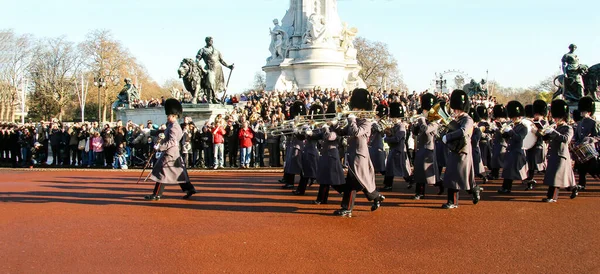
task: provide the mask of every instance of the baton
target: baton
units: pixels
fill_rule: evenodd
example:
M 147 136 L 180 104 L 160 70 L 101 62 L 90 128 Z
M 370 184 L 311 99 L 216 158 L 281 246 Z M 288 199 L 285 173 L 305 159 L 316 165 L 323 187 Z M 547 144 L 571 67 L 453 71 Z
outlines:
M 142 172 L 139 177 L 136 184 L 140 184 L 139 183 L 145 171 L 149 166 L 152 159 L 156 152 L 156 150 L 155 149 L 149 157 L 142 171 Z M 145 182 L 148 178 L 151 175 L 149 174 L 144 181 Z
M 227 81 L 226 86 L 226 88 L 223 95 L 222 100 L 222 104 L 224 105 L 225 103 L 225 99 L 228 88 L 228 86 L 231 76 L 233 69 L 233 67 L 230 71 Z M 234 65 L 233 63 L 232 66 Z

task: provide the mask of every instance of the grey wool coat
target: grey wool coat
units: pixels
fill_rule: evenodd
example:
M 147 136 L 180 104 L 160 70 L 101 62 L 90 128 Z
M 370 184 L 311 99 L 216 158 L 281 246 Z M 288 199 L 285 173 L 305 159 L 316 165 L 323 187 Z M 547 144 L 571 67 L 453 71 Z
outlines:
M 167 127 L 164 133 L 166 137 L 160 143 L 157 151 L 162 153 L 156 162 L 153 168 L 150 178 L 153 181 L 164 184 L 174 184 L 185 183 L 190 181 L 186 167 L 180 153 L 180 144 L 183 134 L 181 127 L 178 123 L 167 123 Z
M 306 136 L 306 140 L 302 154 L 302 176 L 308 178 L 317 178 L 317 169 L 319 156 L 319 152 L 317 146 L 318 141 L 320 136 L 310 135 L 312 136 Z
M 576 185 L 575 180 L 574 173 L 572 168 L 569 150 L 569 144 L 574 134 L 574 130 L 569 125 L 564 124 L 559 126 L 551 133 L 544 136 L 545 140 L 549 141 L 548 158 L 548 163 L 544 177 L 544 184 L 549 186 L 560 187 L 570 187 Z
M 389 154 L 387 159 L 385 176 L 402 177 L 407 177 L 412 175 L 412 168 L 408 156 L 406 152 L 406 147 L 405 142 L 407 133 L 404 124 L 401 122 L 397 122 L 392 129 L 392 136 L 386 136 L 384 140 L 390 146 Z
M 369 151 L 370 155 L 374 168 L 375 172 L 380 172 L 385 171 L 385 166 L 386 154 L 384 150 L 383 137 L 383 128 L 377 123 L 373 123 L 372 130 L 369 142 Z
M 468 142 L 458 153 L 450 151 L 448 154 L 446 163 L 447 163 L 443 184 L 447 188 L 459 190 L 471 190 L 475 184 L 475 175 L 473 167 L 472 149 Z M 466 138 L 466 140 L 470 140 L 474 123 L 471 117 L 470 118 L 466 113 L 456 118 L 459 125 L 459 129 L 447 133 L 446 136 L 447 143 L 454 141 L 460 138 Z
M 414 128 L 414 133 L 416 137 L 416 149 L 414 163 L 414 180 L 416 184 L 420 183 L 432 185 L 436 183 L 438 179 L 438 168 L 435 149 L 435 140 L 438 129 L 438 124 L 434 123 L 427 123 L 426 119 L 422 117 L 418 119 Z
M 298 134 L 294 134 L 291 138 L 286 149 L 286 160 L 284 169 L 284 173 L 290 174 L 301 175 L 302 173 L 302 152 L 304 148 L 304 136 Z
M 546 159 L 547 149 L 542 138 L 542 136 L 539 131 L 535 133 L 537 138 L 535 145 L 530 149 L 526 151 L 526 156 L 528 164 L 530 169 L 532 168 L 536 171 L 544 171 L 546 168 Z M 539 123 L 543 126 L 548 124 L 546 120 L 540 120 Z
M 485 168 L 483 164 L 481 155 L 481 151 L 479 146 L 482 133 L 479 127 L 474 127 L 470 142 L 470 144 L 472 148 L 472 155 L 473 159 L 474 171 L 476 175 L 481 174 L 485 172 Z
M 492 156 L 492 142 L 493 132 L 489 130 L 489 126 L 490 126 L 489 122 L 485 121 L 481 121 L 478 125 L 478 127 L 485 127 L 485 129 L 482 133 L 481 138 L 479 144 L 480 151 L 481 153 L 481 157 L 483 165 L 489 168 Z
M 340 159 L 338 148 L 339 138 L 335 131 L 332 131 L 328 128 L 324 128 L 322 132 L 317 135 L 323 142 L 320 156 L 318 161 L 317 176 L 317 182 L 322 185 L 341 185 L 345 184 L 344 171 Z
M 526 126 L 521 123 L 517 123 L 510 131 L 503 133 L 503 137 L 508 138 L 508 145 L 503 168 L 502 178 L 513 180 L 522 180 L 527 178 L 528 167 L 525 153 L 522 147 L 524 138 L 526 137 L 528 130 Z
M 505 139 L 500 131 L 501 125 L 498 123 L 496 123 L 498 128 L 495 130 L 493 132 L 492 156 L 489 167 L 491 169 L 498 169 L 503 168 L 506 154 L 506 150 L 508 145 Z
M 348 124 L 344 130 L 345 134 L 349 136 L 348 141 L 348 146 L 347 150 L 348 154 L 348 159 L 349 173 L 353 173 L 359 183 L 370 193 L 374 192 L 376 190 L 374 169 L 370 157 L 368 147 L 368 139 L 371 134 L 372 122 L 363 118 L 348 118 Z

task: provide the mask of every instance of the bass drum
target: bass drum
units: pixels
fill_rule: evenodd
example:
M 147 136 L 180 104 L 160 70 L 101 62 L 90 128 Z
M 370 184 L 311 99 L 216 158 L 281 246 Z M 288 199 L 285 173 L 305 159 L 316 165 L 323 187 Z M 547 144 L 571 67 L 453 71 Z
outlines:
M 527 127 L 527 134 L 523 141 L 523 147 L 522 145 L 523 150 L 528 150 L 535 146 L 535 145 L 537 141 L 537 137 L 535 133 L 533 132 L 534 128 L 536 128 L 532 121 L 528 119 L 523 119 L 522 118 L 521 123 Z

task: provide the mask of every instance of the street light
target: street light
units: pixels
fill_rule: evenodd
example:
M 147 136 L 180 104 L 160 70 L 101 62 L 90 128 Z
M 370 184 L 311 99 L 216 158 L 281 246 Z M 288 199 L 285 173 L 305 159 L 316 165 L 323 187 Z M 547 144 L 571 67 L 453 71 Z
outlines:
M 101 120 L 101 88 L 105 88 L 106 87 L 106 83 L 104 79 L 104 78 L 99 77 L 95 77 L 94 80 L 94 87 L 95 85 L 98 89 L 98 122 L 101 123 L 100 118 Z
M 440 89 L 440 92 L 444 93 L 443 92 L 443 91 L 446 86 L 447 81 L 444 78 L 443 80 L 443 76 L 444 75 L 440 74 L 440 79 L 438 80 L 436 80 L 436 89 L 439 85 Z

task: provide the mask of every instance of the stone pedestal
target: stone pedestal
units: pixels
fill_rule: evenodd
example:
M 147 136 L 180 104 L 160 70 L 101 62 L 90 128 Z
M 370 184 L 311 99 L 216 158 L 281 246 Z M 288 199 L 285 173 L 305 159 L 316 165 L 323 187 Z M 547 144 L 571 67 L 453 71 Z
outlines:
M 213 104 L 183 104 L 183 115 L 181 118 L 188 116 L 197 124 L 203 123 L 205 121 L 214 119 L 218 114 L 224 114 L 233 110 L 233 106 L 229 105 Z M 166 115 L 163 107 L 157 107 L 153 108 L 131 109 L 125 109 L 117 110 L 117 118 L 125 122 L 130 120 L 137 124 L 145 124 L 148 120 L 152 120 L 155 124 L 161 124 L 166 122 Z

